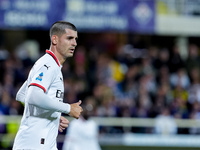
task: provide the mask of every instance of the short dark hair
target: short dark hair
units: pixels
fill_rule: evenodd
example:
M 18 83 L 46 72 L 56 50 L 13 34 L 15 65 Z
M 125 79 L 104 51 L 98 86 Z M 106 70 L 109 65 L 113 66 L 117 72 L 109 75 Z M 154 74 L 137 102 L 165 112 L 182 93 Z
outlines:
M 77 29 L 74 24 L 70 23 L 71 22 L 62 21 L 58 21 L 54 23 L 53 23 L 50 29 L 50 33 L 48 34 L 50 34 L 50 38 L 54 35 L 58 35 L 59 36 L 66 33 L 65 29 L 68 28 L 66 29 L 70 29 L 76 31 L 77 31 Z

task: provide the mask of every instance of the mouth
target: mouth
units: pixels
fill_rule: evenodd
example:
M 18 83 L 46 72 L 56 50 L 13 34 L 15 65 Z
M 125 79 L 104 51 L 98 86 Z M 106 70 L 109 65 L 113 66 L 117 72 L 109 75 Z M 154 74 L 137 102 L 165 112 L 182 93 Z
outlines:
M 74 53 L 74 50 L 76 49 L 70 49 L 70 53 Z

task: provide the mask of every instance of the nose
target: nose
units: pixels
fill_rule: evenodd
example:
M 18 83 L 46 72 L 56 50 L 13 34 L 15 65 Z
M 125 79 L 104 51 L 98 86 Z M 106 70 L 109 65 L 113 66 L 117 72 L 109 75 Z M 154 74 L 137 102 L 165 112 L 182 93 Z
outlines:
M 77 46 L 77 42 L 75 38 L 72 43 L 73 46 Z

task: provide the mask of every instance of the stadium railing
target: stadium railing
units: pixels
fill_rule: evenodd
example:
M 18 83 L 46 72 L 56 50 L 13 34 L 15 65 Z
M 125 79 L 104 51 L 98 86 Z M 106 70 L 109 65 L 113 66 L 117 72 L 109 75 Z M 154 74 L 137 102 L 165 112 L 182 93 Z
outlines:
M 135 146 L 149 146 L 180 147 L 180 146 L 185 147 L 200 147 L 200 135 L 181 134 L 181 135 L 175 134 L 177 135 L 169 135 L 147 134 L 133 133 L 127 132 L 129 133 L 117 134 L 103 134 L 99 136 L 99 141 L 101 145 L 114 145 Z M 106 117 L 93 117 L 90 119 L 93 119 L 99 126 L 116 127 L 114 126 L 121 127 L 148 127 L 153 128 L 155 125 L 155 119 L 147 118 L 128 118 Z M 7 133 L 1 133 L 0 136 L 1 141 L 3 140 L 2 139 L 6 142 L 10 143 L 13 142 L 18 126 L 19 128 L 20 121 L 22 116 L 7 116 L 1 115 L 0 118 L 0 125 L 5 124 L 7 124 L 9 132 Z M 178 128 L 200 128 L 200 120 L 184 119 L 174 119 L 177 124 Z M 59 135 L 57 140 L 61 143 L 64 141 L 64 135 Z M 65 117 L 70 121 L 73 119 L 70 117 Z M 5 137 L 5 134 L 7 138 L 2 138 Z

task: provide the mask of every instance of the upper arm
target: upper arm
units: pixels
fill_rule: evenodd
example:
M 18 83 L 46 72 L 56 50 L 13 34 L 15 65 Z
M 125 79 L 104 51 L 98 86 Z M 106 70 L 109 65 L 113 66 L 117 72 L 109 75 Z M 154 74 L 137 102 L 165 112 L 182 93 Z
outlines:
M 32 72 L 32 76 L 30 80 L 30 84 L 27 86 L 36 86 L 40 88 L 45 92 L 49 89 L 50 86 L 53 81 L 54 79 L 55 81 L 56 71 L 57 73 L 56 68 L 55 70 L 53 66 L 47 64 L 43 64 L 39 69 L 35 70 Z
M 24 103 L 25 103 L 25 99 L 26 93 L 27 87 L 28 89 L 27 81 L 25 81 L 17 93 L 16 98 L 16 100 L 21 102 Z

